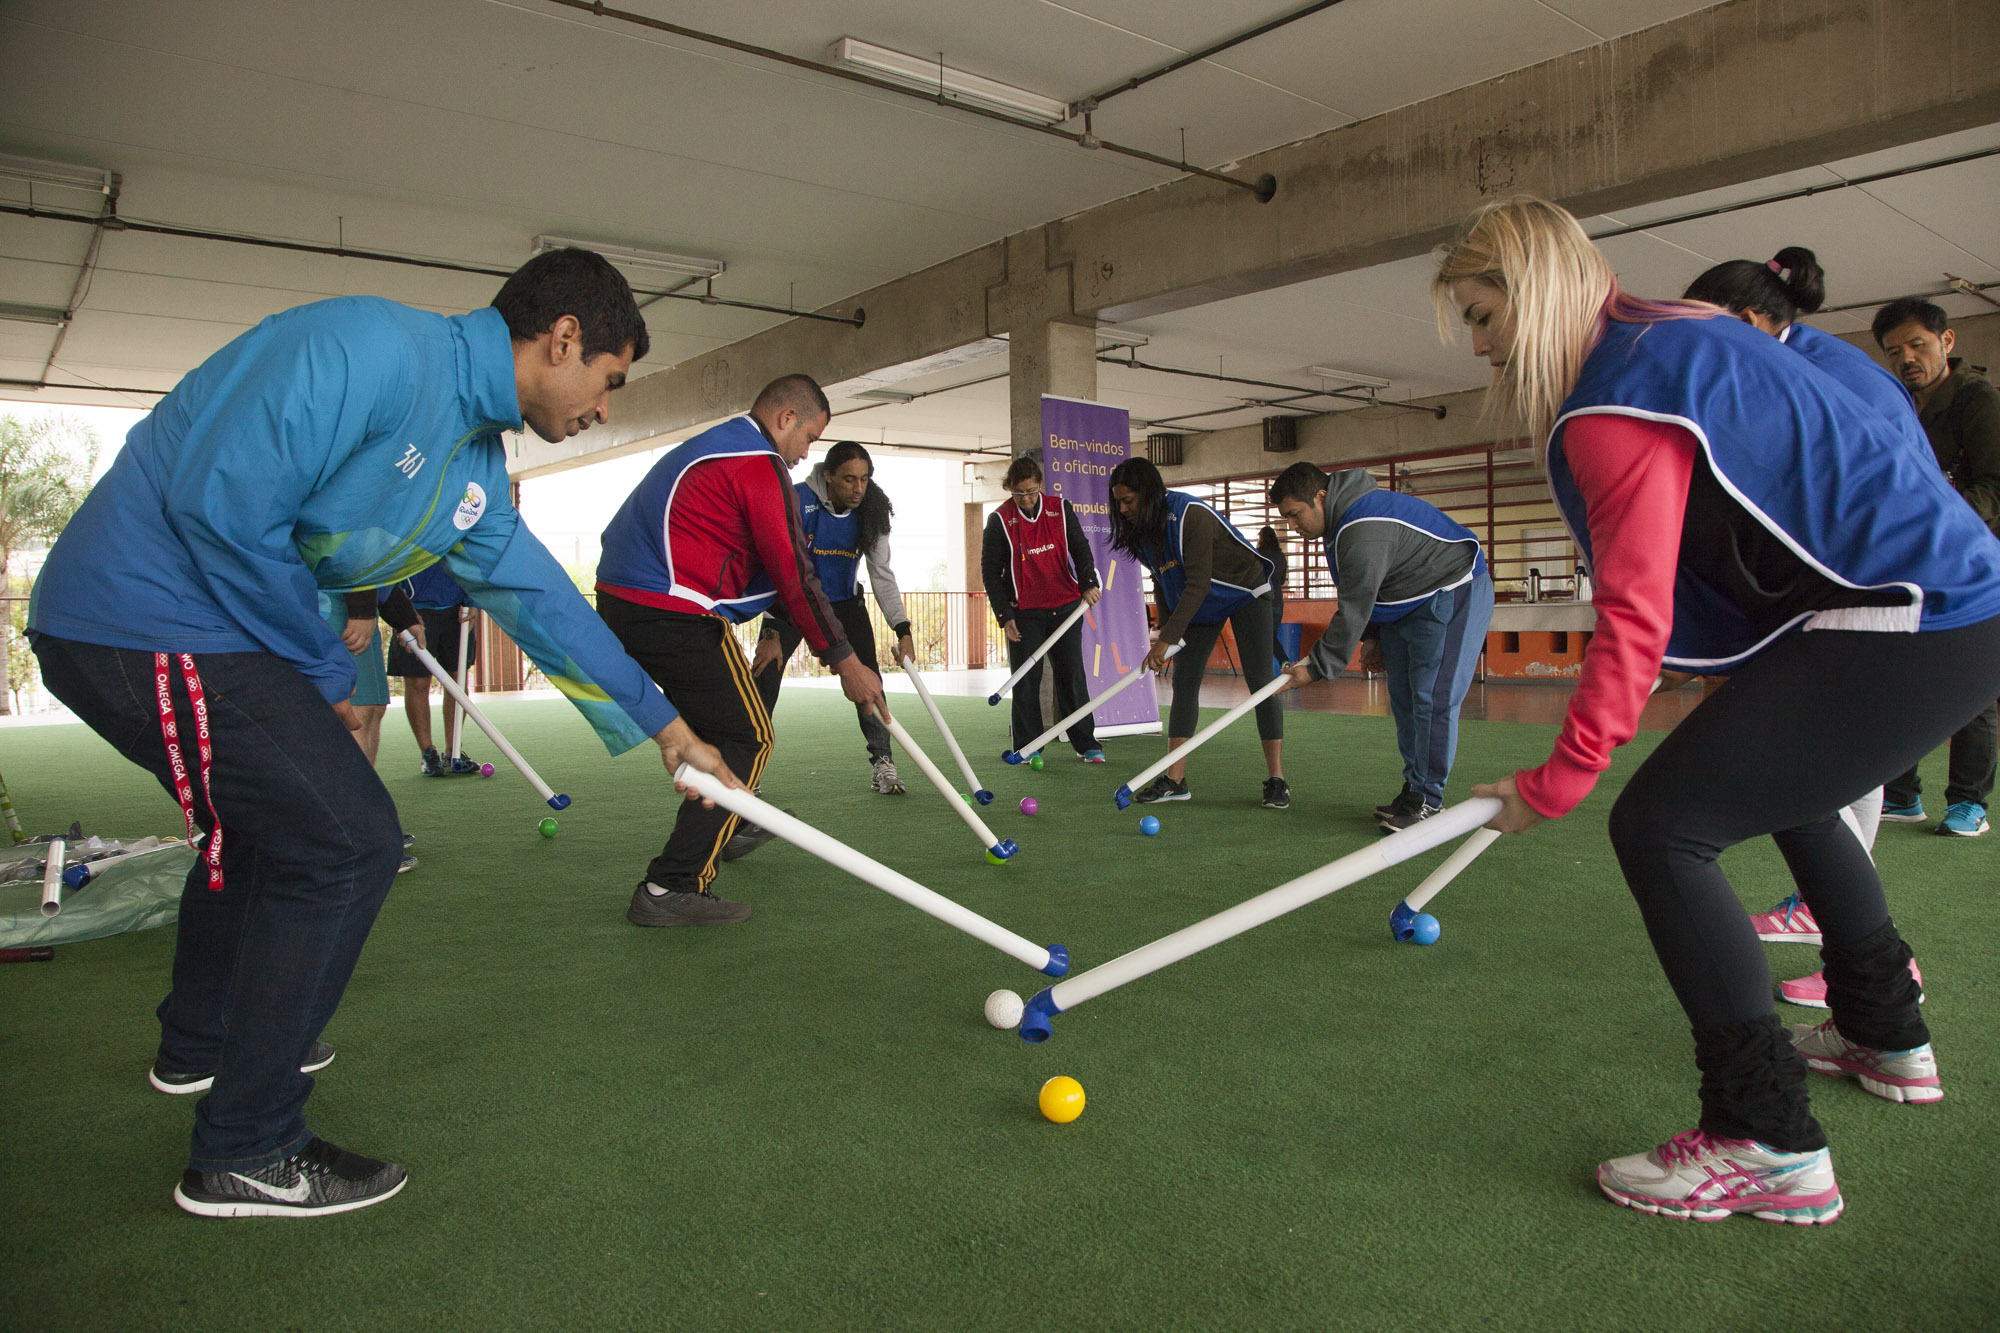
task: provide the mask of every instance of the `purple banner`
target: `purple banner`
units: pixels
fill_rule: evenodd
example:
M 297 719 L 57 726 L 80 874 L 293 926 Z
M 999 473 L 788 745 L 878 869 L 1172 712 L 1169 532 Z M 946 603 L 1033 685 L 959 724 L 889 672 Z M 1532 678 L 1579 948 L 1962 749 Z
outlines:
M 1070 502 L 1088 539 L 1105 594 L 1084 618 L 1083 655 L 1091 696 L 1096 696 L 1144 659 L 1149 649 L 1144 568 L 1133 558 L 1111 548 L 1109 473 L 1131 453 L 1129 411 L 1097 403 L 1045 395 L 1042 399 L 1042 458 L 1046 490 Z M 1160 719 L 1155 689 L 1151 681 L 1141 681 L 1097 709 L 1093 715 L 1100 735 L 1157 732 Z

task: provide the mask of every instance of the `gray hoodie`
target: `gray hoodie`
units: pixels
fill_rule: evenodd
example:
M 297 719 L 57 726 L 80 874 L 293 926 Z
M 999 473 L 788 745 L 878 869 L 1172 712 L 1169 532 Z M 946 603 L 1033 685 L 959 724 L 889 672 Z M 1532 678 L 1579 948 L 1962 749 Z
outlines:
M 884 618 L 894 632 L 900 634 L 906 631 L 909 623 L 900 594 L 900 589 L 890 564 L 889 536 L 885 532 L 865 554 L 869 586 Z M 824 461 L 813 465 L 805 482 L 824 506 L 837 515 L 848 511 L 833 511 L 829 499 Z
M 1337 571 L 1338 608 L 1325 633 L 1308 654 L 1309 668 L 1315 679 L 1330 679 L 1345 669 L 1379 601 L 1398 602 L 1422 597 L 1462 581 L 1473 567 L 1478 545 L 1465 540 L 1449 541 L 1400 522 L 1358 522 L 1342 530 L 1341 523 L 1349 507 L 1378 486 L 1366 469 L 1347 469 L 1330 474 L 1324 503 L 1326 526 L 1323 539 L 1331 568 Z

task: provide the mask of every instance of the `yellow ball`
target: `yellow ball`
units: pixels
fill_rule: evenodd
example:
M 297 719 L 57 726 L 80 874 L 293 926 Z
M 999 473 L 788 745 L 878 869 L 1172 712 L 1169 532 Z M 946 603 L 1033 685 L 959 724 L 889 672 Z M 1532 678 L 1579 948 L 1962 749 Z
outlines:
M 1085 1106 L 1085 1093 L 1079 1082 L 1067 1076 L 1057 1076 L 1047 1081 L 1040 1090 L 1038 1101 L 1041 1112 L 1051 1122 L 1062 1124 L 1072 1122 L 1082 1114 Z

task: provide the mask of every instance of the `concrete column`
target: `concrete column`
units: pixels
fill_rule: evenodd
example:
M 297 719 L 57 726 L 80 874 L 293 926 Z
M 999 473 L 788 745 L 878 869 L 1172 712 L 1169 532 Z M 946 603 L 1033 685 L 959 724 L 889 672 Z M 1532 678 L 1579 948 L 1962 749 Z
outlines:
M 991 615 L 985 597 L 976 595 L 984 592 L 981 562 L 984 522 L 983 505 L 977 501 L 963 504 L 963 529 L 965 584 L 968 593 L 963 614 L 963 632 L 966 645 L 966 667 L 973 669 L 986 667 L 985 650 L 986 625 Z
M 1032 450 L 1039 459 L 1041 447 L 1041 397 L 1045 394 L 1096 401 L 1097 392 L 1095 323 L 1041 319 L 1010 333 L 1009 354 L 1010 392 L 1010 444 L 1015 455 Z

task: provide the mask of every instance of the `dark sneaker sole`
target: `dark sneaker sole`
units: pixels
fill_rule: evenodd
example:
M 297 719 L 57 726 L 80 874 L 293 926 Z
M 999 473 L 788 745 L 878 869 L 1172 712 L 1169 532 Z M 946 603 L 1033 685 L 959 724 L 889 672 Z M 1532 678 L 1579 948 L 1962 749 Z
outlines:
M 1139 796 L 1134 799 L 1139 803 L 1146 804 L 1166 803 L 1191 800 L 1191 791 L 1177 793 L 1169 793 L 1156 796 Z
M 321 1217 L 358 1210 L 392 1199 L 408 1183 L 406 1174 L 385 1190 L 365 1197 L 317 1206 L 287 1203 L 275 1200 L 267 1202 L 211 1196 L 188 1192 L 184 1184 L 176 1186 L 173 1193 L 175 1203 L 186 1212 L 198 1216 L 216 1218 L 270 1217 L 299 1218 Z
M 747 904 L 733 903 L 728 913 L 697 916 L 675 911 L 653 908 L 636 900 L 628 906 L 627 918 L 629 923 L 640 927 L 655 928 L 725 926 L 740 923 L 749 919 L 753 913 Z
M 153 1088 L 169 1095 L 181 1095 L 207 1091 L 213 1084 L 213 1074 L 199 1076 L 188 1081 L 163 1081 L 157 1066 L 149 1070 L 148 1081 Z M 325 1068 L 337 1058 L 333 1047 L 323 1042 L 316 1042 L 314 1048 L 323 1048 L 324 1054 L 316 1058 L 310 1052 L 307 1061 L 300 1066 L 301 1073 L 312 1074 Z

